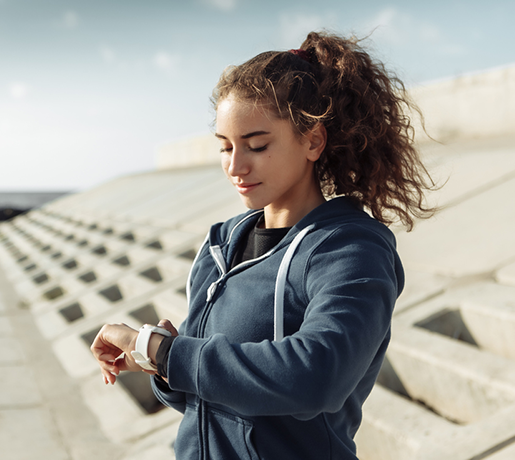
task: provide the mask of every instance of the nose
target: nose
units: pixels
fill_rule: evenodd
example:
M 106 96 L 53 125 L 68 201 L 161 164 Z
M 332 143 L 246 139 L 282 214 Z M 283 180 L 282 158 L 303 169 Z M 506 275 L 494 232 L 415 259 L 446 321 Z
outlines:
M 250 169 L 248 158 L 242 150 L 241 148 L 234 146 L 232 152 L 230 156 L 228 165 L 227 172 L 230 176 L 235 177 L 244 176 L 249 173 Z

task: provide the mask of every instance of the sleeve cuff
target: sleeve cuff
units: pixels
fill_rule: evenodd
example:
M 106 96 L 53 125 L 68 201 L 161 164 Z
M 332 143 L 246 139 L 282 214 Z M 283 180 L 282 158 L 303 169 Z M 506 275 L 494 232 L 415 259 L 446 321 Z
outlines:
M 174 340 L 175 336 L 170 337 L 165 337 L 161 342 L 159 346 L 158 350 L 156 354 L 156 360 L 158 375 L 162 377 L 167 378 L 168 377 L 167 373 L 168 361 L 169 353 Z

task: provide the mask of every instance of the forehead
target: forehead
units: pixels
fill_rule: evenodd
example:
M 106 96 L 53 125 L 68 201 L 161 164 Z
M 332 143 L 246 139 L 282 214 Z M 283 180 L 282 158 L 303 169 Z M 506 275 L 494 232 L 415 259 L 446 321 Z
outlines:
M 260 103 L 239 99 L 230 95 L 219 102 L 216 114 L 216 122 L 218 130 L 223 126 L 235 125 L 242 126 L 246 124 L 271 124 L 278 119 L 271 110 L 268 104 Z
M 284 140 L 297 135 L 293 126 L 290 120 L 279 118 L 270 103 L 264 102 L 260 103 L 239 98 L 230 95 L 220 101 L 217 108 L 216 125 L 216 136 L 219 138 L 248 138 L 249 133 L 266 133 L 274 136 L 278 136 Z

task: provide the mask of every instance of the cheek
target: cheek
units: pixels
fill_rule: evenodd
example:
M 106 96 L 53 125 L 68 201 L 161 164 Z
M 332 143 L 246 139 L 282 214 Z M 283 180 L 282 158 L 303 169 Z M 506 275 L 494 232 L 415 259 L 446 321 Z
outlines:
M 221 166 L 225 174 L 228 175 L 228 169 L 230 164 L 230 160 L 227 155 L 223 155 L 222 153 L 221 160 Z

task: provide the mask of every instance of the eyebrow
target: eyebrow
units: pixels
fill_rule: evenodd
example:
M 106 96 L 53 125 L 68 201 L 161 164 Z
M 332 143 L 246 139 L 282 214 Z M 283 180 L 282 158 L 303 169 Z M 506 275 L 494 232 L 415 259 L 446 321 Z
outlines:
M 247 139 L 258 136 L 270 134 L 270 132 L 264 131 L 256 131 L 254 132 L 248 133 L 241 136 L 241 139 Z M 220 134 L 216 133 L 215 132 L 215 137 L 219 138 L 220 139 L 227 139 L 226 137 Z

